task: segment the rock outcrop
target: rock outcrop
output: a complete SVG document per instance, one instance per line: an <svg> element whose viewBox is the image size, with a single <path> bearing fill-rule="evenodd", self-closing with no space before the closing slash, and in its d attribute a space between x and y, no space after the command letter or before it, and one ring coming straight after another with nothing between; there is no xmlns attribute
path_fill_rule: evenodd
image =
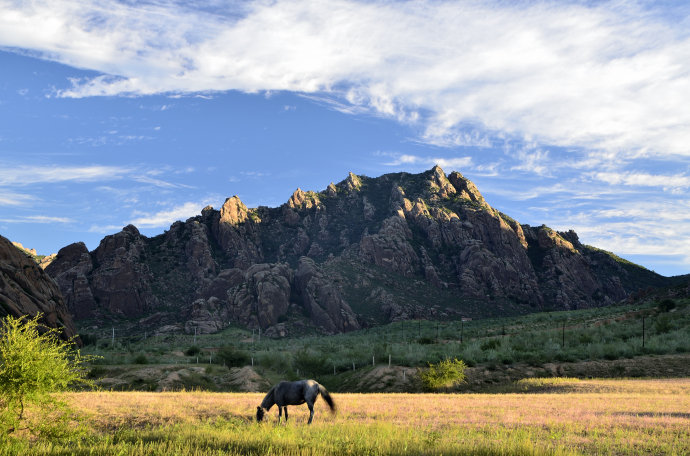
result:
<svg viewBox="0 0 690 456"><path fill-rule="evenodd" d="M346 179L319 192L295 190L286 203L277 208L249 208L236 196L227 199L219 211L207 206L200 215L172 225L167 232L152 238L142 237L133 225L103 240L97 249L89 253L82 243L63 248L47 270L56 280L76 318L95 320L125 318L139 325L178 328L188 331L215 332L233 323L264 330L266 334L281 335L313 326L325 332L349 331L366 325L411 318L448 318L493 316L547 309L570 309L611 304L641 288L664 285L667 279L595 248L581 244L576 234L523 225L492 208L472 182L456 171L447 175L437 166L421 174L396 173L374 178L349 174Z"/></svg>
<svg viewBox="0 0 690 456"><path fill-rule="evenodd" d="M27 316L32 317L40 313L42 317L41 322L50 327L59 328L61 337L67 340L76 335L75 328L70 314L63 300L59 287L45 271L38 266L34 260L4 237L0 236L0 317L11 315L15 317Z"/></svg>

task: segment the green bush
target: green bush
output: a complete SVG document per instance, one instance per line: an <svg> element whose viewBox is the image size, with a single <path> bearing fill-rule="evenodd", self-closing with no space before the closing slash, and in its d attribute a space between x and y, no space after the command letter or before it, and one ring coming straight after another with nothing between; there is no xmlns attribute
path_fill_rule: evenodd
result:
<svg viewBox="0 0 690 456"><path fill-rule="evenodd" d="M85 334L80 334L79 336L84 346L92 345L96 345L98 341L98 339L96 335L89 334L87 333L83 333Z"/></svg>
<svg viewBox="0 0 690 456"><path fill-rule="evenodd" d="M246 365L250 363L250 358L248 354L244 351L238 350L231 346L223 346L218 352L216 356L218 363L221 363L228 367L241 367Z"/></svg>
<svg viewBox="0 0 690 456"><path fill-rule="evenodd" d="M92 385L91 381L86 379L87 372L82 365L87 360L75 349L72 342L66 342L59 339L59 330L45 327L39 322L41 314L32 318L7 316L2 322L0 344L0 432L6 434L27 430L32 433L52 436L61 435L67 432L73 415L66 402L53 394L78 385ZM25 414L25 409L33 405L31 414Z"/></svg>
<svg viewBox="0 0 690 456"><path fill-rule="evenodd" d="M133 361L134 364L148 364L148 360L147 358L144 354L140 354L136 356Z"/></svg>
<svg viewBox="0 0 690 456"><path fill-rule="evenodd" d="M191 346L184 352L186 356L195 356L199 355L200 351L200 349L198 346L192 345L194 346Z"/></svg>
<svg viewBox="0 0 690 456"><path fill-rule="evenodd" d="M494 350L501 346L501 341L498 339L491 339L482 343L480 347L482 351Z"/></svg>
<svg viewBox="0 0 690 456"><path fill-rule="evenodd" d="M295 354L293 360L293 365L295 369L300 371L300 376L315 376L332 372L332 367L328 362L326 357L319 353L313 352L307 349L302 349Z"/></svg>
<svg viewBox="0 0 690 456"><path fill-rule="evenodd" d="M672 328L671 319L666 313L657 317L654 326L655 330L657 334L661 334L669 332Z"/></svg>
<svg viewBox="0 0 690 456"><path fill-rule="evenodd" d="M462 360L452 359L445 359L436 364L429 364L428 368L420 373L420 377L425 388L429 390L437 390L441 388L449 388L458 384L465 380L465 373L466 365Z"/></svg>
<svg viewBox="0 0 690 456"><path fill-rule="evenodd" d="M663 300L659 303L658 307L661 312L668 312L676 307L676 304L674 300L668 298Z"/></svg>

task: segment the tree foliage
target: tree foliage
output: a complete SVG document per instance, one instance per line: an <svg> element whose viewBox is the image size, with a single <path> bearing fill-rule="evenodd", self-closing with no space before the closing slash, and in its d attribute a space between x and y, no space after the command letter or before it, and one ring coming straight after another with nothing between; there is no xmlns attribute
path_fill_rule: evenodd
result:
<svg viewBox="0 0 690 456"><path fill-rule="evenodd" d="M228 367L242 367L250 363L250 356L245 352L241 350L238 350L233 347L228 345L221 347L216 356L216 359L220 362L224 363Z"/></svg>
<svg viewBox="0 0 690 456"><path fill-rule="evenodd" d="M27 430L33 433L52 434L61 432L70 418L71 413L65 402L58 396L52 393L63 391L73 386L91 384L82 365L86 360L75 347L73 341L60 341L58 329L45 327L39 322L41 314L32 318L8 316L2 320L0 330L0 420L1 432L6 435L19 430Z"/></svg>
<svg viewBox="0 0 690 456"><path fill-rule="evenodd" d="M465 370L467 366L462 360L452 359L447 358L435 364L429 364L428 368L420 373L420 377L425 388L432 390L437 390L443 388L449 388L458 384L465 380Z"/></svg>

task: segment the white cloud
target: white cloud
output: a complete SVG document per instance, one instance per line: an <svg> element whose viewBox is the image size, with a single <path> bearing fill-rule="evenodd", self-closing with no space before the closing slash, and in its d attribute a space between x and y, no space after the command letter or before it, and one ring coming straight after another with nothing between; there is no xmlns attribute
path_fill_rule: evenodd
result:
<svg viewBox="0 0 690 456"><path fill-rule="evenodd" d="M120 231L124 226L114 225L93 225L86 231L90 233L107 234Z"/></svg>
<svg viewBox="0 0 690 456"><path fill-rule="evenodd" d="M5 163L0 169L0 186L23 186L41 183L57 183L70 181L77 182L90 182L102 180L115 180L123 177L132 171L130 168L110 166L95 165L89 166L59 166L55 165L37 166L29 166L23 165L15 166Z"/></svg>
<svg viewBox="0 0 690 456"><path fill-rule="evenodd" d="M375 155L391 157L393 160L383 164L387 166L416 165L427 167L431 167L437 165L443 168L447 171L458 170L470 166L472 163L472 157L458 157L444 158L424 157L407 154L401 154L386 152L380 152Z"/></svg>
<svg viewBox="0 0 690 456"><path fill-rule="evenodd" d="M608 208L578 208L574 210L559 208L541 208L544 213L544 222L553 228L560 230L574 229L578 234L582 242L614 252L623 257L630 255L645 255L668 258L667 264L673 264L687 270L690 265L690 233L685 229L690 223L690 200L685 199L665 200L653 195L644 199L641 194L640 198L616 203Z"/></svg>
<svg viewBox="0 0 690 456"><path fill-rule="evenodd" d="M0 46L26 49L67 64L105 73L92 79L73 81L73 88L61 91L60 96L77 97L103 95L170 93L195 93L210 97L213 91L296 91L332 100L341 110L355 112L367 111L421 126L421 140L441 145L489 145L493 136L506 134L550 144L586 147L634 155L690 155L690 105L682 94L690 94L690 30L687 26L689 10L681 5L666 14L656 14L654 2L536 2L465 1L369 2L338 0L318 2L291 0L216 3L217 9L195 10L178 2L133 2L72 0L23 2L0 0Z"/></svg>
<svg viewBox="0 0 690 456"><path fill-rule="evenodd" d="M193 188L188 185L168 182L161 179L157 179L150 176L144 175L136 175L131 178L136 181L141 183L153 185L157 187L164 188Z"/></svg>
<svg viewBox="0 0 690 456"><path fill-rule="evenodd" d="M542 176L549 174L551 167L549 161L549 152L541 149L532 150L524 149L517 150L515 158L518 160L518 164L512 167L511 170L521 171L525 171Z"/></svg>
<svg viewBox="0 0 690 456"><path fill-rule="evenodd" d="M128 222L140 228L167 228L176 221L181 220L182 221L199 214L202 208L209 204L209 199L202 202L189 202L169 208L169 209L147 214L141 214L135 218Z"/></svg>
<svg viewBox="0 0 690 456"><path fill-rule="evenodd" d="M5 192L1 187L6 186L29 186L37 184L52 184L70 182L103 182L130 179L136 182L152 185L161 188L193 188L188 185L169 182L155 177L169 172L178 173L172 169L153 169L143 170L139 168L130 167L95 165L83 166L48 165L15 165L4 163L0 168L0 204L16 204L33 199L31 196ZM185 173L193 172L193 168L189 167L181 171Z"/></svg>
<svg viewBox="0 0 690 456"><path fill-rule="evenodd" d="M33 202L37 199L32 195L13 192L10 192L0 188L0 206L20 206L28 204Z"/></svg>
<svg viewBox="0 0 690 456"><path fill-rule="evenodd" d="M682 174L666 175L645 173L643 172L597 172L591 174L591 178L602 181L612 185L619 185L643 187L659 187L665 189L684 189L690 187L690 176Z"/></svg>
<svg viewBox="0 0 690 456"><path fill-rule="evenodd" d="M64 217L42 216L20 216L22 217L8 218L0 219L0 222L10 223L14 223L51 224L59 223L63 224L72 223L75 221L73 219Z"/></svg>

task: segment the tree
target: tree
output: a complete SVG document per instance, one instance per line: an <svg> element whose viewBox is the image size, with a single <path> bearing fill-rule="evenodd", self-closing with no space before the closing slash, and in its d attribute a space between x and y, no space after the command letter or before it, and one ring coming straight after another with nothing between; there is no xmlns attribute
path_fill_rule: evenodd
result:
<svg viewBox="0 0 690 456"><path fill-rule="evenodd" d="M87 359L76 350L74 342L60 340L58 329L46 327L40 323L41 314L32 318L7 316L0 324L0 427L0 432L6 434L21 430L27 430L33 433L56 434L65 430L71 414L66 402L53 393L63 391L75 385L92 385L91 381L86 379L86 372L82 365Z"/></svg>
<svg viewBox="0 0 690 456"><path fill-rule="evenodd" d="M447 358L435 364L429 364L428 368L420 373L420 377L425 388L432 390L437 390L441 388L448 388L457 385L465 380L465 372L466 364L461 360Z"/></svg>
<svg viewBox="0 0 690 456"><path fill-rule="evenodd" d="M238 350L231 346L224 346L217 352L216 357L217 361L223 363L228 367L241 367L249 364L250 360L250 356L244 351Z"/></svg>

